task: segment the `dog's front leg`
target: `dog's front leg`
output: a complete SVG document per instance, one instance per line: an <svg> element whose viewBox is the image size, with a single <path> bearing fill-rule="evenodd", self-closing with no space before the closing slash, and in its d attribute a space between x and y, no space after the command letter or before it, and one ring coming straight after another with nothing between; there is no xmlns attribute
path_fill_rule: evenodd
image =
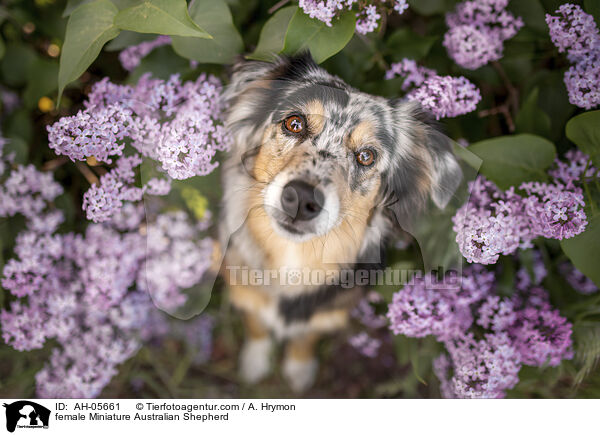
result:
<svg viewBox="0 0 600 435"><path fill-rule="evenodd" d="M272 339L269 332L257 316L249 312L244 312L244 324L246 332L246 340L241 351L240 358L240 375L245 382L252 383L256 383L263 379L270 371L271 366L270 362L272 347Z"/></svg>
<svg viewBox="0 0 600 435"><path fill-rule="evenodd" d="M298 337L292 338L287 342L283 366L283 374L293 391L297 393L301 393L311 387L315 380L318 369L318 362L315 356L315 348L319 338L319 335L315 333L309 333Z"/></svg>

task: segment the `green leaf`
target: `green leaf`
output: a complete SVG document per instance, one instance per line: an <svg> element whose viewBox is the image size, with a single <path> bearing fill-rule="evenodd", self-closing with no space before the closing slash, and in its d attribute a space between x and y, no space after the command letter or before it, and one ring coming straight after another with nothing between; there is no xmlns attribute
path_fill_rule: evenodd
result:
<svg viewBox="0 0 600 435"><path fill-rule="evenodd" d="M122 31L119 35L107 44L104 48L105 51L119 51L131 46L140 44L140 43L156 39L156 36L152 34L146 34L129 31Z"/></svg>
<svg viewBox="0 0 600 435"><path fill-rule="evenodd" d="M454 4L454 0L408 0L409 7L421 15L426 15L441 14L453 8Z"/></svg>
<svg viewBox="0 0 600 435"><path fill-rule="evenodd" d="M112 23L119 10L108 0L96 0L81 6L74 11L69 18L67 25L65 39L61 52L58 82L59 99L66 85L80 76L97 57L105 43L119 35L119 29Z"/></svg>
<svg viewBox="0 0 600 435"><path fill-rule="evenodd" d="M563 250L575 267L593 281L596 285L600 287L600 267L598 267L598 260L600 257L600 222L600 215L597 214L589 219L588 226L584 232L572 238L562 240L560 243Z"/></svg>
<svg viewBox="0 0 600 435"><path fill-rule="evenodd" d="M136 5L120 11L114 19L114 24L119 28L125 30L129 30L141 33L152 33L176 36L183 36L203 38L212 38L209 34L197 25L191 18L188 12L186 0L145 0Z"/></svg>
<svg viewBox="0 0 600 435"><path fill-rule="evenodd" d="M543 7L539 0L528 0L526 1L513 1L509 3L508 9L517 16L520 16L523 20L526 26L535 30L538 32L543 32L547 33L548 28L545 22L545 12Z"/></svg>
<svg viewBox="0 0 600 435"><path fill-rule="evenodd" d="M483 160L480 172L502 189L507 189L512 186L517 186L523 182L538 180L546 180L547 177L545 171L552 163L555 157L556 151L553 143L544 138L528 134L510 136L504 136L478 142L467 148Z"/></svg>
<svg viewBox="0 0 600 435"><path fill-rule="evenodd" d="M254 52L246 57L249 59L271 61L274 56L282 51L284 47L286 33L291 19L298 9L298 6L290 6L278 10L264 25L261 31L258 43Z"/></svg>
<svg viewBox="0 0 600 435"><path fill-rule="evenodd" d="M65 18L69 16L80 6L84 4L89 3L94 0L68 0L66 6L62 15Z"/></svg>
<svg viewBox="0 0 600 435"><path fill-rule="evenodd" d="M566 126L566 135L571 141L577 145L579 149L590 156L594 165L600 168L600 110L588 112L579 115L569 120Z"/></svg>
<svg viewBox="0 0 600 435"><path fill-rule="evenodd" d="M332 27L329 27L324 23L316 19L311 18L298 9L295 13L290 21L286 34L283 53L292 55L309 50L316 62L320 63L343 49L353 36L355 28L355 16L353 12L349 11L340 15L338 19L332 22Z"/></svg>
<svg viewBox="0 0 600 435"><path fill-rule="evenodd" d="M243 41L233 23L232 16L228 6L224 0L197 0L192 3L190 13L193 20L209 32L213 39L207 40L200 40L196 38L182 37L172 37L173 50L181 56L204 63L216 63L223 64L232 62L235 56L243 51Z"/></svg>
<svg viewBox="0 0 600 435"><path fill-rule="evenodd" d="M593 16L596 22L596 24L600 24L600 2L597 1L599 0L584 0L584 9L585 11Z"/></svg>
<svg viewBox="0 0 600 435"><path fill-rule="evenodd" d="M391 56L394 61L399 61L406 57L414 60L420 60L428 54L438 37L436 36L421 36L417 34L410 29L405 27L397 30L387 39L384 54Z"/></svg>
<svg viewBox="0 0 600 435"><path fill-rule="evenodd" d="M539 88L535 87L527 97L523 103L515 119L516 131L518 133L531 133L547 137L550 135L551 127L550 117L538 106Z"/></svg>

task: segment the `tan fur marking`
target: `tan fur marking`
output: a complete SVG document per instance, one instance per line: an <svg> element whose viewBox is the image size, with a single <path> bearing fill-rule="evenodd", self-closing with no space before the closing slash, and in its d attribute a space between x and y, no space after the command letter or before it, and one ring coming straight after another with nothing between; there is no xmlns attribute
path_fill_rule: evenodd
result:
<svg viewBox="0 0 600 435"><path fill-rule="evenodd" d="M270 334L267 329L261 321L255 315L248 313L244 313L243 317L246 334L250 339L261 339L266 337Z"/></svg>
<svg viewBox="0 0 600 435"><path fill-rule="evenodd" d="M233 285L229 285L230 295L230 300L233 306L244 311L256 312L270 303L270 297L264 292L251 286Z"/></svg>
<svg viewBox="0 0 600 435"><path fill-rule="evenodd" d="M375 134L375 125L370 121L366 120L361 122L354 128L347 141L346 145L349 149L353 151L357 151L361 147L367 144L373 145L377 145L377 140Z"/></svg>
<svg viewBox="0 0 600 435"><path fill-rule="evenodd" d="M304 112L307 118L309 128L311 133L315 135L319 134L323 129L325 122L325 108L319 100L311 100L305 107Z"/></svg>
<svg viewBox="0 0 600 435"><path fill-rule="evenodd" d="M432 188L433 181L432 177L433 163L431 156L427 150L422 146L416 146L414 149L415 163L422 165L422 171L420 171L420 176L414 181L418 191L423 196L427 196Z"/></svg>
<svg viewBox="0 0 600 435"><path fill-rule="evenodd" d="M269 126L265 131L263 138L263 142L255 161L253 170L253 174L256 180L260 182L267 183L273 179L287 163L290 157L287 153L283 152L284 146L280 137L281 133L276 131L277 126Z"/></svg>
<svg viewBox="0 0 600 435"><path fill-rule="evenodd" d="M223 256L220 243L214 239L213 244L213 249L211 253L211 264L209 270L214 273L218 273L220 271L223 261Z"/></svg>
<svg viewBox="0 0 600 435"><path fill-rule="evenodd" d="M348 310L343 309L339 309L323 312L319 312L312 316L309 321L309 327L314 330L321 332L331 332L343 328L347 325L349 318Z"/></svg>
<svg viewBox="0 0 600 435"><path fill-rule="evenodd" d="M286 346L286 358L298 361L309 361L314 358L316 342L317 344L319 337L316 333L310 333L301 337L292 339L289 340Z"/></svg>

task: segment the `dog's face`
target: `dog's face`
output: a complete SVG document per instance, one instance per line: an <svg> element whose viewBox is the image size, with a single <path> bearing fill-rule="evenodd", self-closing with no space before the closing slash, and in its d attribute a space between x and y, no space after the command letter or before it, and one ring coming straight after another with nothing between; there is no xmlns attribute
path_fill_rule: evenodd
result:
<svg viewBox="0 0 600 435"><path fill-rule="evenodd" d="M281 237L300 242L323 236L345 225L348 238L362 238L374 215L383 214L402 220L413 214L430 194L438 205L443 206L460 180L460 171L447 143L440 142L424 122L418 107L413 103L400 103L359 92L315 65L308 56L282 60L275 64L247 63L235 73L227 95L231 106L227 124L234 137L239 157L260 187L253 206L262 207L274 232Z"/></svg>

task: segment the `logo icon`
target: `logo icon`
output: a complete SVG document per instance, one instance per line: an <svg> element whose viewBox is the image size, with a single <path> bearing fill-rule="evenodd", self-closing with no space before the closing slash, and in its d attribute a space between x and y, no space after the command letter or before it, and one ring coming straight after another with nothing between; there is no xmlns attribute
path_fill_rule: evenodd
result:
<svg viewBox="0 0 600 435"><path fill-rule="evenodd" d="M22 400L7 404L2 404L6 409L6 427L9 432L14 432L16 428L48 428L50 415L51 411L43 406L31 401Z"/></svg>

